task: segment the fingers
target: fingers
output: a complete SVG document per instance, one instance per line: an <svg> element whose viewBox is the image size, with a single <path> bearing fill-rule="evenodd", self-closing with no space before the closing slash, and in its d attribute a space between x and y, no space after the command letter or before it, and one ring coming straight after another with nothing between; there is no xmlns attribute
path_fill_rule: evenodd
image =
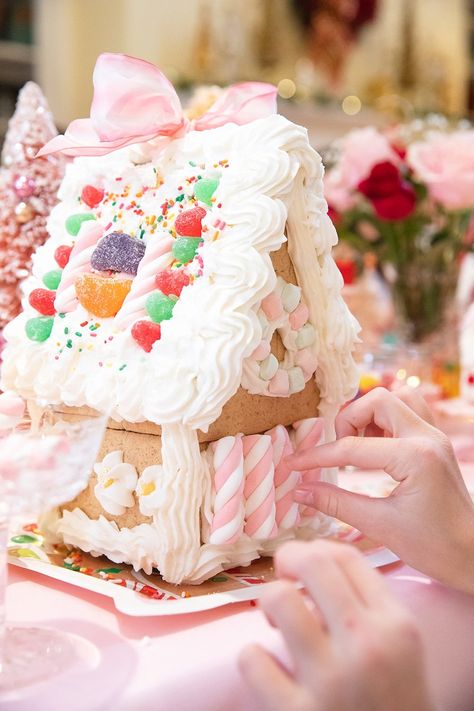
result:
<svg viewBox="0 0 474 711"><path fill-rule="evenodd" d="M319 607L331 634L338 634L343 632L348 622L358 616L363 601L358 594L356 588L336 560L335 551L338 544L331 545L325 541L325 545L309 544L299 542L292 542L282 547L276 554L275 563L276 572L281 577L301 581L309 594Z"/></svg>
<svg viewBox="0 0 474 711"><path fill-rule="evenodd" d="M425 423L411 408L384 388L376 388L364 396L352 402L337 415L336 422L336 432L338 439L348 436L356 436L368 426L373 423L382 430L388 432L394 437L412 435L415 429L419 431Z"/></svg>
<svg viewBox="0 0 474 711"><path fill-rule="evenodd" d="M286 711L293 708L298 691L297 685L271 655L258 645L252 645L245 648L238 658L239 668L244 679L253 692L258 704L258 708L262 711Z"/></svg>
<svg viewBox="0 0 474 711"><path fill-rule="evenodd" d="M404 479L406 475L404 461L411 451L410 443L406 440L402 449L399 440L388 438L364 438L352 436L347 436L342 439L308 450L293 454L286 458L288 465L294 470L302 471L324 467L331 467L354 466L364 469L383 469L399 482Z"/></svg>
<svg viewBox="0 0 474 711"><path fill-rule="evenodd" d="M278 581L269 586L260 599L260 606L267 616L272 624L280 629L285 639L291 656L295 662L295 669L297 677L310 681L314 673L314 665L317 659L323 658L327 653L328 639L319 619L308 608L301 594L292 584L282 581Z"/></svg>
<svg viewBox="0 0 474 711"><path fill-rule="evenodd" d="M350 525L359 530L368 537L380 542L385 541L387 530L392 520L392 512L389 502L384 498L374 498L342 489L335 485L324 482L316 482L311 485L297 489L293 498L300 503L313 508Z"/></svg>
<svg viewBox="0 0 474 711"><path fill-rule="evenodd" d="M418 416L434 427L434 418L431 410L428 404L418 391L408 386L404 386L393 392L394 395L414 411Z"/></svg>

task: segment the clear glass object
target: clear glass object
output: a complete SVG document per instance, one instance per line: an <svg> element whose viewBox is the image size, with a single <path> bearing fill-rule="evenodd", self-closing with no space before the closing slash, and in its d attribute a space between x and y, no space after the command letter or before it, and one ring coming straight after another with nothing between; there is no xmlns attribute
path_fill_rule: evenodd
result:
<svg viewBox="0 0 474 711"><path fill-rule="evenodd" d="M51 410L45 409L31 423L25 421L9 431L0 432L0 705L11 694L63 672L80 660L83 651L78 646L76 637L50 628L19 626L10 626L6 624L5 598L7 579L7 551L10 520L19 515L32 515L33 519L42 511L52 508L75 498L86 486L102 440L107 420L105 415L76 416L71 422L60 419Z"/></svg>

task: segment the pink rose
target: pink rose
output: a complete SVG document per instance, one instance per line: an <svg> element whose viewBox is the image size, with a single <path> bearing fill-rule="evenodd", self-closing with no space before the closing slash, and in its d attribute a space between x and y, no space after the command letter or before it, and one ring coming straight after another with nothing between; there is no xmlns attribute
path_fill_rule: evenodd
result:
<svg viewBox="0 0 474 711"><path fill-rule="evenodd" d="M340 142L341 153L338 161L334 167L327 171L325 178L325 197L334 209L343 212L354 206L357 198L353 193L361 182L368 176L375 165L387 161L397 166L401 160L390 144L389 140L374 127L367 128L350 131Z"/></svg>
<svg viewBox="0 0 474 711"><path fill-rule="evenodd" d="M449 210L460 210L474 207L474 130L461 130L451 133L432 133L425 140L414 143L408 148L407 161L419 181L426 184L431 197Z"/></svg>

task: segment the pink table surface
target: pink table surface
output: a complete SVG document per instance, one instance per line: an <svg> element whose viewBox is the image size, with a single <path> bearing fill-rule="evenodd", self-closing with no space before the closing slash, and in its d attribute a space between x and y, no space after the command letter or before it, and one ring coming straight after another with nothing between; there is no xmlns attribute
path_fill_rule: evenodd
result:
<svg viewBox="0 0 474 711"><path fill-rule="evenodd" d="M0 709L28 711L84 710L111 709L115 711L208 711L233 710L257 711L240 680L236 661L240 650L249 642L259 642L285 660L285 649L279 633L270 627L259 610L248 603L241 603L210 611L177 617L131 618L116 612L112 601L95 593L79 589L26 570L10 566L10 580L7 598L8 617L13 622L46 625L77 634L86 639L85 664L63 674L52 683L37 685L34 697L12 703L0 703ZM397 564L384 572L394 593L414 612L425 644L429 680L440 709L447 711L473 711L474 704L474 598L448 589L403 564ZM474 464L465 463L462 468L470 486L474 486ZM378 475L356 472L343 477L371 478Z"/></svg>

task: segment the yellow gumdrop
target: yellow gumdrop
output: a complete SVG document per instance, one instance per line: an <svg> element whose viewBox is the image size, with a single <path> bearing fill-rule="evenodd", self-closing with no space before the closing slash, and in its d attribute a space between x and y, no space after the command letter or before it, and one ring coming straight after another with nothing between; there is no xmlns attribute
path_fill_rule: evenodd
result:
<svg viewBox="0 0 474 711"><path fill-rule="evenodd" d="M114 276L106 276L99 274L90 273L81 275L75 282L75 286L77 297L82 306L92 315L103 318L112 317L116 315L120 309L131 287L132 279L118 278Z"/></svg>

